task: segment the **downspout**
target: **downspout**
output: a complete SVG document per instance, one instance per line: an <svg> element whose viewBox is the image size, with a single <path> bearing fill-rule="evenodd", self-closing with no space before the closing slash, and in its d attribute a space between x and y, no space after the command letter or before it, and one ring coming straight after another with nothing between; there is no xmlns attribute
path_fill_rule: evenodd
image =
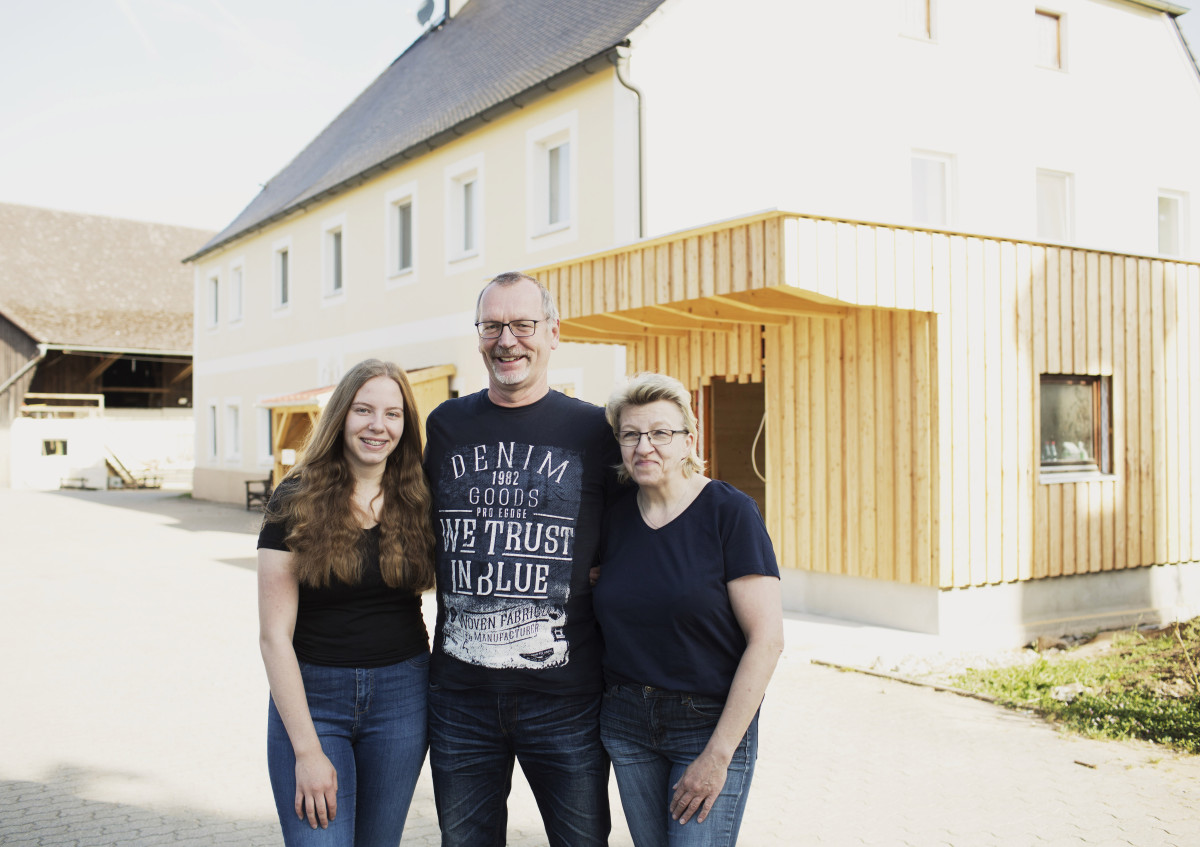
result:
<svg viewBox="0 0 1200 847"><path fill-rule="evenodd" d="M628 41L610 53L618 81L637 97L637 202L638 208L637 235L639 239L644 238L645 204L644 175L644 101L642 92L627 80L623 74L623 68L627 64L629 55Z"/></svg>
<svg viewBox="0 0 1200 847"><path fill-rule="evenodd" d="M38 352L37 356L25 364L20 370L3 382L0 386L0 396L7 392L8 389L27 373L38 365L48 355L48 345L40 342L37 346Z"/></svg>

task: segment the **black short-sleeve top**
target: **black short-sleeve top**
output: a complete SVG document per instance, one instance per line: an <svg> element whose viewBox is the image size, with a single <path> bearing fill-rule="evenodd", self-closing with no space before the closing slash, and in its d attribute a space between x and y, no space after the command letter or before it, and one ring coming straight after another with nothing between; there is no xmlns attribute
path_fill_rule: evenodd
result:
<svg viewBox="0 0 1200 847"><path fill-rule="evenodd" d="M421 613L421 599L414 591L388 587L381 574L379 549L381 533L379 525L362 531L359 548L365 564L359 584L350 585L333 577L328 587L300 585L297 615L293 644L298 660L325 666L375 668L404 661L428 650L428 636ZM260 531L258 548L290 551L285 541L287 530L285 523L266 519Z"/></svg>

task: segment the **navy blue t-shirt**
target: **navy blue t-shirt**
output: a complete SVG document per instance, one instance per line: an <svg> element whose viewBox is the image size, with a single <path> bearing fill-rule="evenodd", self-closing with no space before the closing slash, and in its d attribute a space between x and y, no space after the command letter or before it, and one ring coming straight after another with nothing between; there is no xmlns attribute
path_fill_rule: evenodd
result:
<svg viewBox="0 0 1200 847"><path fill-rule="evenodd" d="M600 640L592 609L589 571L596 563L602 511L616 489L614 466L620 459L618 447L601 408L552 390L535 404L505 408L491 402L487 390L443 402L427 418L425 464L432 492L435 524L438 609L430 682L449 689L482 688L495 691L534 691L551 694L599 693L603 684Z"/></svg>
<svg viewBox="0 0 1200 847"><path fill-rule="evenodd" d="M658 530L650 528L641 517L635 497L622 498L607 513L601 547L601 576L593 591L593 602L604 640L604 668L606 684L636 684L720 698L726 697L747 642L730 604L727 583L740 577L757 574L780 577L771 541L755 501L726 482L711 480L681 515Z"/></svg>

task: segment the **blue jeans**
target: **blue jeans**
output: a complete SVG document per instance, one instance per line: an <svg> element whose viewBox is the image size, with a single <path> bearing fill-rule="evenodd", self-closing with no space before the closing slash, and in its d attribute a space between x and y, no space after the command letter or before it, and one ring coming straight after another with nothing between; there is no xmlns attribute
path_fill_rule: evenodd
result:
<svg viewBox="0 0 1200 847"><path fill-rule="evenodd" d="M758 735L757 713L731 759L723 789L702 824L694 817L683 825L671 818L669 807L675 786L690 763L703 751L717 725L725 703L721 700L642 686L620 685L610 687L604 695L601 716L601 732L604 744L611 757L628 826L636 847L732 847L736 842L757 757Z"/></svg>
<svg viewBox="0 0 1200 847"><path fill-rule="evenodd" d="M503 693L479 689L449 690L433 684L429 691L430 761L443 847L504 847L507 834L507 800L511 787L514 759L519 761L540 810L550 847L606 846L610 827L607 787L609 774L608 760L599 737L599 697L595 695L552 695L528 691Z"/></svg>
<svg viewBox="0 0 1200 847"><path fill-rule="evenodd" d="M324 752L338 773L337 814L327 829L312 829L306 818L299 821L295 811L295 757L293 748L273 700L268 709L268 760L270 777L285 844L330 847L396 847L400 842L413 792L427 751L426 700L430 656L428 652L391 666L363 669L300 664L308 706Z"/></svg>

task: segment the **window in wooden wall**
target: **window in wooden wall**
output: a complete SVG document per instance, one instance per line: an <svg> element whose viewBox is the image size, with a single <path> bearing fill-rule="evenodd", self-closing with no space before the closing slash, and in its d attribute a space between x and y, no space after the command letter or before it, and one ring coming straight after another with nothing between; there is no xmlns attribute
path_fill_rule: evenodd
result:
<svg viewBox="0 0 1200 847"><path fill-rule="evenodd" d="M1108 474L1112 472L1112 433L1111 378L1102 376L1042 374L1040 392L1041 430L1039 444L1040 469L1043 474L1073 472Z"/></svg>

